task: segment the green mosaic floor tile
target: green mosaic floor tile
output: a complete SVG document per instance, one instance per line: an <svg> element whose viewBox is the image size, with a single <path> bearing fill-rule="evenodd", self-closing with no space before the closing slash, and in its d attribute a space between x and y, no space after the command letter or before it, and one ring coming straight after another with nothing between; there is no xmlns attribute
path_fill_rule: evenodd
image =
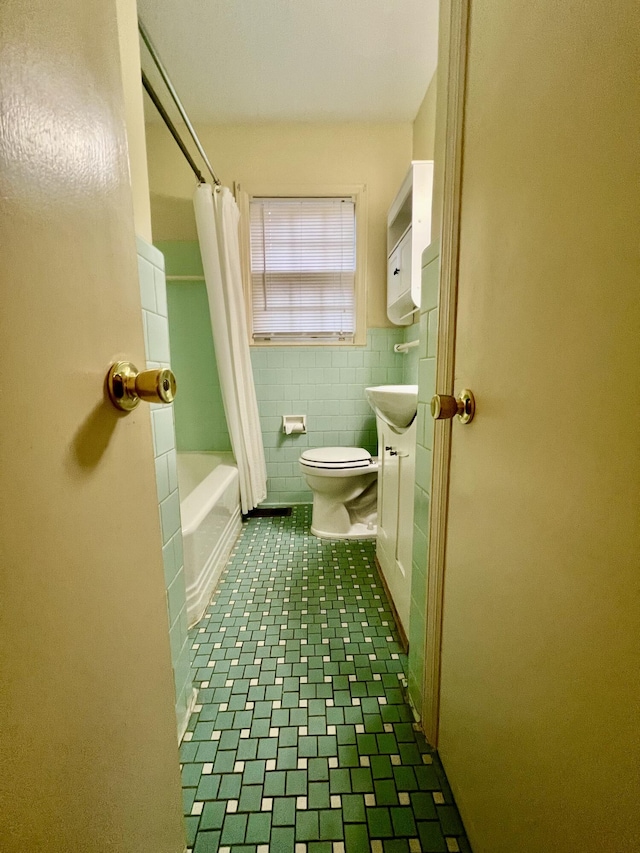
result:
<svg viewBox="0 0 640 853"><path fill-rule="evenodd" d="M296 841L302 841L319 840L319 820L318 811L298 811L296 817Z"/></svg>
<svg viewBox="0 0 640 853"><path fill-rule="evenodd" d="M243 785L241 791L238 807L238 811L243 812L249 812L260 811L262 802L263 792L262 786L248 785Z"/></svg>
<svg viewBox="0 0 640 853"><path fill-rule="evenodd" d="M295 829L287 827L273 827L271 834L271 842L270 847L275 851L279 851L279 853L295 853Z"/></svg>
<svg viewBox="0 0 640 853"><path fill-rule="evenodd" d="M309 781L328 781L329 777L328 758L311 758L308 763L308 777Z"/></svg>
<svg viewBox="0 0 640 853"><path fill-rule="evenodd" d="M245 784L260 784L264 782L266 764L265 760L246 761L244 765L243 782Z"/></svg>
<svg viewBox="0 0 640 853"><path fill-rule="evenodd" d="M290 771L286 773L286 792L287 796L303 796L307 794L308 777L307 772L303 770L298 771Z"/></svg>
<svg viewBox="0 0 640 853"><path fill-rule="evenodd" d="M310 782L308 788L308 808L313 809L322 809L329 808L330 802L329 784L326 782Z"/></svg>
<svg viewBox="0 0 640 853"><path fill-rule="evenodd" d="M437 815L444 834L447 836L455 836L464 834L464 829L458 812L456 806L437 806Z"/></svg>
<svg viewBox="0 0 640 853"><path fill-rule="evenodd" d="M201 776L195 798L197 800L215 800L220 789L220 779L223 777L211 775L213 776Z"/></svg>
<svg viewBox="0 0 640 853"><path fill-rule="evenodd" d="M192 847L195 842L196 836L200 822L200 816L187 816L185 819L185 828L187 844Z"/></svg>
<svg viewBox="0 0 640 853"><path fill-rule="evenodd" d="M371 771L367 768L358 768L351 771L352 789L354 793L370 793L374 791L373 781Z"/></svg>
<svg viewBox="0 0 640 853"><path fill-rule="evenodd" d="M229 845L240 844L244 842L245 835L248 817L246 814L227 814L224 822L221 839L222 844Z"/></svg>
<svg viewBox="0 0 640 853"><path fill-rule="evenodd" d="M215 853L219 850L220 832L210 831L199 831L197 835L194 851L194 853Z"/></svg>
<svg viewBox="0 0 640 853"><path fill-rule="evenodd" d="M343 818L345 822L366 822L366 816L364 796L360 794L354 794L348 795L346 794L341 796L342 809L343 813Z"/></svg>
<svg viewBox="0 0 640 853"><path fill-rule="evenodd" d="M200 830L218 829L222 828L224 821L226 806L225 801L206 802L200 819Z"/></svg>
<svg viewBox="0 0 640 853"><path fill-rule="evenodd" d="M320 540L309 534L310 507L298 506L289 517L258 518L246 522L203 620L191 630L193 671L199 698L180 751L184 790L184 809L189 853L204 853L228 846L232 853L263 853L261 848L289 853L332 853L340 849L348 853L411 853L420 846L424 853L447 853L447 843L465 853L471 852L440 761L413 724L413 714L404 697L406 662L375 563L373 542Z"/></svg>
<svg viewBox="0 0 640 853"><path fill-rule="evenodd" d="M217 796L221 799L236 799L240 794L242 779L241 774L227 774L222 777L219 790Z"/></svg>
<svg viewBox="0 0 640 853"><path fill-rule="evenodd" d="M416 837L417 831L412 809L409 807L392 807L390 810L394 833L395 836L403 836Z"/></svg>
<svg viewBox="0 0 640 853"><path fill-rule="evenodd" d="M378 780L374 782L375 798L376 804L382 806L387 806L398 805L398 797L394 781L390 779L386 780Z"/></svg>
<svg viewBox="0 0 640 853"><path fill-rule="evenodd" d="M438 817L435 804L432 795L427 793L418 792L410 794L410 799L413 809L416 820L434 820Z"/></svg>
<svg viewBox="0 0 640 853"><path fill-rule="evenodd" d="M273 803L272 812L272 822L274 826L295 826L296 802L295 798L276 798Z"/></svg>
<svg viewBox="0 0 640 853"><path fill-rule="evenodd" d="M362 824L345 825L345 843L346 853L363 853L367 852L371 849L368 831L366 825Z"/></svg>
<svg viewBox="0 0 640 853"><path fill-rule="evenodd" d="M410 849L408 841L404 839L393 839L391 840L384 840L383 845L383 849L384 853L409 853Z"/></svg>
<svg viewBox="0 0 640 853"><path fill-rule="evenodd" d="M392 826L391 817L388 808L374 807L367 809L367 819L371 838L377 838L392 837L394 834Z"/></svg>
<svg viewBox="0 0 640 853"><path fill-rule="evenodd" d="M344 836L344 825L342 811L339 809L328 810L320 811L320 835L321 839L335 841L342 840Z"/></svg>
<svg viewBox="0 0 640 853"><path fill-rule="evenodd" d="M190 814L195 798L196 794L196 790L192 788L183 788L182 794L183 806L183 814L186 815Z"/></svg>
<svg viewBox="0 0 640 853"><path fill-rule="evenodd" d="M424 853L447 853L447 846L440 826L437 821L421 822L419 820L418 825L419 836Z"/></svg>
<svg viewBox="0 0 640 853"><path fill-rule="evenodd" d="M271 828L271 815L267 813L255 813L249 815L245 839L247 843L258 844L267 844L269 840Z"/></svg>

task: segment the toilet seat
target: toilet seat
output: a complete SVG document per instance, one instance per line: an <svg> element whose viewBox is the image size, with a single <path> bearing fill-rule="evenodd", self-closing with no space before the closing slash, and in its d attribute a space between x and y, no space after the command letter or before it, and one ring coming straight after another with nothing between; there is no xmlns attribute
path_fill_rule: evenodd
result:
<svg viewBox="0 0 640 853"><path fill-rule="evenodd" d="M313 505L311 525L311 533L319 538L338 539L374 539L377 531L377 480L379 460L362 447L322 447L306 449L299 458L299 466L307 485L313 493Z"/></svg>
<svg viewBox="0 0 640 853"><path fill-rule="evenodd" d="M302 465L319 470L370 469L374 463L370 453L363 448L351 447L325 447L306 450L302 453L299 461Z"/></svg>

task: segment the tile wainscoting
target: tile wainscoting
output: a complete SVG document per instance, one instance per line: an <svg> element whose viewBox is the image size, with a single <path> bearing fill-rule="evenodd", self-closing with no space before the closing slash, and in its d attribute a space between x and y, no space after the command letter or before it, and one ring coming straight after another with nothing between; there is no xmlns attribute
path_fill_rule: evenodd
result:
<svg viewBox="0 0 640 853"><path fill-rule="evenodd" d="M152 423L157 486L163 547L163 554L172 663L175 683L177 724L179 737L184 733L194 699L191 672L188 635L180 508L176 468L176 451L173 406L152 405L151 419ZM165 277L163 255L155 248L137 237L137 250L147 368L170 367L170 357Z"/></svg>

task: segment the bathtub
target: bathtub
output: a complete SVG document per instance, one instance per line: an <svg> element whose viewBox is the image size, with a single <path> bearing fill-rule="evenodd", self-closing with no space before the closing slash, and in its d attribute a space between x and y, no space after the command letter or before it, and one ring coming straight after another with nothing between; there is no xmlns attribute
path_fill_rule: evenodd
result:
<svg viewBox="0 0 640 853"><path fill-rule="evenodd" d="M177 456L177 463L184 552L184 569L189 628L202 617L241 528L241 520L238 471L231 453L196 452L179 452Z"/></svg>

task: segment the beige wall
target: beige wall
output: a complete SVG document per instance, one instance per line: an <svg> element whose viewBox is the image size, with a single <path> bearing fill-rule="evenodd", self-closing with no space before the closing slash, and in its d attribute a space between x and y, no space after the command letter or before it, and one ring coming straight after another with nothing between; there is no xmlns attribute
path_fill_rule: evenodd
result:
<svg viewBox="0 0 640 853"><path fill-rule="evenodd" d="M436 109L437 77L437 70L428 86L423 100L413 123L413 160L434 160Z"/></svg>
<svg viewBox="0 0 640 853"><path fill-rule="evenodd" d="M124 95L126 128L129 154L129 166L133 200L135 229L137 234L148 242L152 242L151 218L143 103L140 66L140 55L137 22L137 13L136 0L116 0L121 69Z"/></svg>
<svg viewBox="0 0 640 853"><path fill-rule="evenodd" d="M413 126L410 122L389 124L287 124L224 126L201 126L196 129L212 163L223 183L229 185L239 181L249 193L253 185L272 186L303 184L340 185L366 184L368 213L367 302L367 327L389 326L386 314L386 219L387 211L411 162ZM154 236L155 240L195 240L196 234L191 200L195 181L193 174L163 125L147 125L147 136Z"/></svg>

